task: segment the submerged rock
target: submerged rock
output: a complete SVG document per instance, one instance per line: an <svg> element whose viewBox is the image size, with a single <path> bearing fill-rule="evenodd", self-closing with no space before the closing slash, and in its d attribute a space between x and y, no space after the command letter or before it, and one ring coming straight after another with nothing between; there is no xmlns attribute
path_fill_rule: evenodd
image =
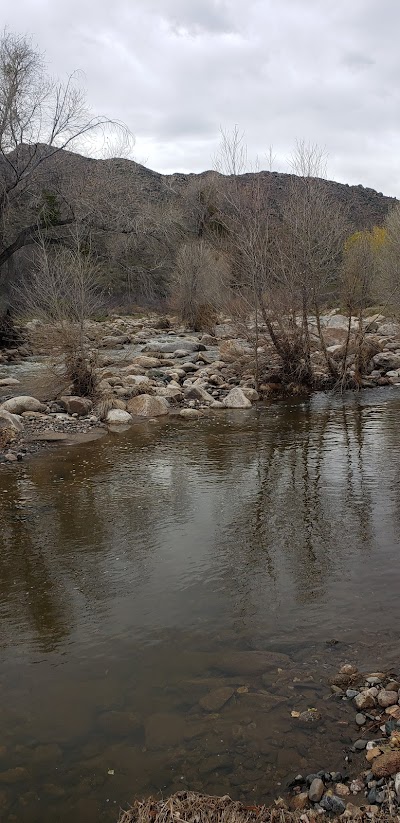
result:
<svg viewBox="0 0 400 823"><path fill-rule="evenodd" d="M213 690L199 700L200 707L209 712L218 712L228 701L234 695L234 688L228 687L221 687Z"/></svg>

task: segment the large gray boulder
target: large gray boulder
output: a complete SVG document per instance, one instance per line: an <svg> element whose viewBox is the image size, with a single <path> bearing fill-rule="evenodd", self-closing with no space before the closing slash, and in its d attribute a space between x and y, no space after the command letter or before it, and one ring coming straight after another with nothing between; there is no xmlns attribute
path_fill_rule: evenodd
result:
<svg viewBox="0 0 400 823"><path fill-rule="evenodd" d="M17 432L23 431L24 427L22 419L19 416L6 411L4 409L0 409L0 429L5 429Z"/></svg>
<svg viewBox="0 0 400 823"><path fill-rule="evenodd" d="M84 416L88 415L91 411L93 406L91 401L88 397L74 396L63 396L58 401L61 406L65 409L68 414L76 414L79 416Z"/></svg>
<svg viewBox="0 0 400 823"><path fill-rule="evenodd" d="M133 415L149 418L166 415L170 412L170 407L167 399L163 397L143 394L130 399L127 404L127 410Z"/></svg>
<svg viewBox="0 0 400 823"><path fill-rule="evenodd" d="M246 397L243 391L240 387L234 387L229 393L225 399L224 404L226 408L239 409L250 408L252 404L250 400Z"/></svg>
<svg viewBox="0 0 400 823"><path fill-rule="evenodd" d="M35 398L30 396L16 396L4 402L0 407L0 411L7 411L13 414L19 415L25 412L36 412L45 411L46 407L41 402Z"/></svg>

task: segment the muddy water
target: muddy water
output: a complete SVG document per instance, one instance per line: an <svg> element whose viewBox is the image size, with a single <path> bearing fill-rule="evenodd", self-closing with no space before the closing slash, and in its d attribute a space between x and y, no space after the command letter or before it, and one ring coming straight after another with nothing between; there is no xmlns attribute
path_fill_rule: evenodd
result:
<svg viewBox="0 0 400 823"><path fill-rule="evenodd" d="M119 807L144 794L162 795L187 787L261 802L277 795L295 773L323 768L342 769L344 748L358 736L350 706L329 700L328 676L346 659L367 667L399 665L400 571L400 480L399 443L400 392L393 388L335 400L322 396L191 422L166 421L141 425L90 444L53 451L0 473L0 624L1 735L0 740L0 817L2 821L116 821ZM222 708L207 712L199 702L215 688L231 688L232 696ZM323 717L319 723L303 724L290 713L316 707Z"/></svg>

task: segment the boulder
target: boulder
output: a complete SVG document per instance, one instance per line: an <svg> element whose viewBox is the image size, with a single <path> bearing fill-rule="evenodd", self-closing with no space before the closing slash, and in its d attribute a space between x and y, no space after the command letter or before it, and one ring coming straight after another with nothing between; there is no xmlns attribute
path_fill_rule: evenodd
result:
<svg viewBox="0 0 400 823"><path fill-rule="evenodd" d="M193 383L192 385L185 388L185 397L189 399L195 399L203 402L207 402L211 403L214 399L210 393L202 386L197 383Z"/></svg>
<svg viewBox="0 0 400 823"><path fill-rule="evenodd" d="M35 398L30 396L16 396L4 402L0 407L0 411L6 411L18 415L25 411L45 411L46 407L41 402Z"/></svg>
<svg viewBox="0 0 400 823"><path fill-rule="evenodd" d="M0 409L0 429L5 429L10 430L15 432L19 432L23 431L24 427L23 423L21 419L18 415L13 414L2 409Z"/></svg>
<svg viewBox="0 0 400 823"><path fill-rule="evenodd" d="M103 338L100 345L105 348L118 348L122 346L131 342L131 339L129 335L120 335L116 336L107 336Z"/></svg>
<svg viewBox="0 0 400 823"><path fill-rule="evenodd" d="M372 772L378 779L390 776L400 771L400 750L386 753L375 759L372 765Z"/></svg>
<svg viewBox="0 0 400 823"><path fill-rule="evenodd" d="M65 409L68 414L76 414L79 416L86 416L91 412L92 408L92 403L90 399L86 397L74 396L63 396L58 401L61 406Z"/></svg>
<svg viewBox="0 0 400 823"><path fill-rule="evenodd" d="M225 399L224 404L226 408L239 409L250 408L252 404L250 400L246 396L243 391L240 387L234 387L229 393Z"/></svg>
<svg viewBox="0 0 400 823"><path fill-rule="evenodd" d="M234 693L234 689L228 686L214 689L200 699L199 704L205 711L212 712L218 712L228 701Z"/></svg>
<svg viewBox="0 0 400 823"><path fill-rule="evenodd" d="M127 411L120 409L111 409L108 413L106 419L107 424L112 425L127 425L133 422L133 418Z"/></svg>
<svg viewBox="0 0 400 823"><path fill-rule="evenodd" d="M157 358L144 355L141 355L135 358L132 365L147 369L160 367L161 361Z"/></svg>
<svg viewBox="0 0 400 823"><path fill-rule="evenodd" d="M0 379L0 387L10 387L20 385L20 381L15 378L9 377L8 378L4 378Z"/></svg>
<svg viewBox="0 0 400 823"><path fill-rule="evenodd" d="M378 334L385 337L400 337L400 325L397 323L392 323L388 322L380 325L378 325Z"/></svg>
<svg viewBox="0 0 400 823"><path fill-rule="evenodd" d="M197 419L201 417L202 417L202 413L199 409L191 408L184 408L179 412L179 416L185 419Z"/></svg>
<svg viewBox="0 0 400 823"><path fill-rule="evenodd" d="M179 345L177 345L177 340L175 339L157 346L157 350L162 353L173 353L179 348L183 349L187 352L193 352L201 350L205 350L206 347L202 344L195 340L179 339Z"/></svg>
<svg viewBox="0 0 400 823"><path fill-rule="evenodd" d="M150 418L169 414L170 407L167 399L159 396L152 396L145 394L129 399L127 406L128 411L133 415L148 418Z"/></svg>
<svg viewBox="0 0 400 823"><path fill-rule="evenodd" d="M312 780L308 794L309 800L314 803L318 803L321 799L324 793L325 787L323 781L317 777Z"/></svg>
<svg viewBox="0 0 400 823"><path fill-rule="evenodd" d="M125 383L131 386L139 386L142 388L149 388L152 384L149 377L142 375L134 375L130 374L123 378Z"/></svg>
<svg viewBox="0 0 400 823"><path fill-rule="evenodd" d="M396 370L400 368L400 354L395 352L383 351L375 355L372 359L373 364L377 369L382 369L386 372L392 370Z"/></svg>

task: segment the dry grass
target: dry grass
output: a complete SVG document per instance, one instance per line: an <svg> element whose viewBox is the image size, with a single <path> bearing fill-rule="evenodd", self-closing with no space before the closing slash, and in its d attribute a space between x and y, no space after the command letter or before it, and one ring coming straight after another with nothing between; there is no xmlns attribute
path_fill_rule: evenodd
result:
<svg viewBox="0 0 400 823"><path fill-rule="evenodd" d="M180 792L164 800L149 799L135 802L131 809L121 813L118 823L179 823L226 823L314 823L322 817L313 811L291 812L283 807L283 801L278 801L273 807L244 805L226 796L222 797L204 795L191 792ZM381 823L400 823L400 816L383 811L373 818L360 810L358 817L351 818L361 823L371 823L371 820ZM333 818L329 815L325 817L332 823L345 818Z"/></svg>

